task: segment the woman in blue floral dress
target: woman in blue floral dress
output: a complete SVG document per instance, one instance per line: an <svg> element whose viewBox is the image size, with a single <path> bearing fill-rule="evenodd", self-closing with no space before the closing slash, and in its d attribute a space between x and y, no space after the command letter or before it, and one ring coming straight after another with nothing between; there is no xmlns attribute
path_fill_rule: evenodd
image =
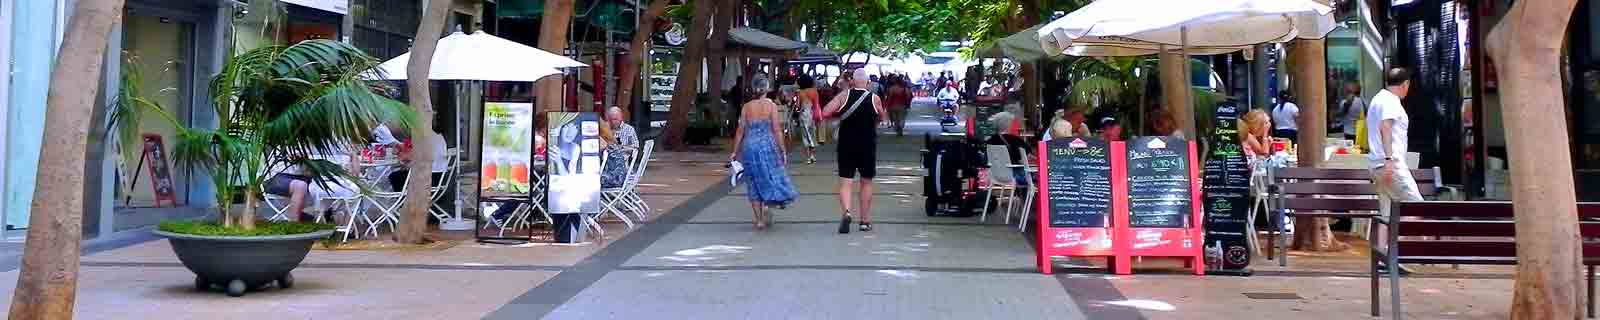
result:
<svg viewBox="0 0 1600 320"><path fill-rule="evenodd" d="M752 82L752 88L757 98L743 105L738 129L735 135L734 151L730 159L739 161L744 169L744 177L742 183L746 184L748 198L752 206L755 228L759 230L766 229L771 222L770 206L785 207L798 196L786 171L787 159L786 145L779 139L783 115L776 104L766 96L770 89L770 81L764 76L757 76Z"/></svg>

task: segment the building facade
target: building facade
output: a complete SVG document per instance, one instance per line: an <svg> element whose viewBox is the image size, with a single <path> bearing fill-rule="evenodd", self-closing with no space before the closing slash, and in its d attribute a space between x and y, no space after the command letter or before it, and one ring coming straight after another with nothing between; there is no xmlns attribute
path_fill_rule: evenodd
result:
<svg viewBox="0 0 1600 320"><path fill-rule="evenodd" d="M115 119L116 94L121 90L134 90L172 114L181 125L205 128L216 126L208 90L209 79L222 67L231 46L242 49L314 39L332 39L349 42L384 60L407 52L422 9L418 0L127 0L123 22L109 35L104 76L98 84L98 106L91 116L96 124L91 131L85 171L87 188L83 215L85 239L151 226L164 219L201 216L214 212L215 194L203 172L191 172L175 166L169 157L159 165L170 169L172 201L157 198L149 164L143 161L148 150L171 154L174 128L149 113L140 119ZM25 234L34 189L51 68L75 0L31 0L27 1L0 1L0 61L6 72L0 76L0 153L0 196L0 241L20 241ZM457 0L450 18L472 26L483 6L482 0ZM136 124L140 136L125 141L113 127ZM150 148L146 143L159 138L164 147Z"/></svg>

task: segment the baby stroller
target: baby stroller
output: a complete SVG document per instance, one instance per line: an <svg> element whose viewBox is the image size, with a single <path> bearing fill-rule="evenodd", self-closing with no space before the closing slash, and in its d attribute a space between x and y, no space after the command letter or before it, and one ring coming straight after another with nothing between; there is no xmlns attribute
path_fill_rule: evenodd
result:
<svg viewBox="0 0 1600 320"><path fill-rule="evenodd" d="M985 163L986 158L970 139L963 135L954 134L935 136L925 133L925 146L921 153L923 165L925 171L923 179L924 185L925 209L927 216L938 216L971 217L978 213L974 211L981 207L985 195L980 194L978 177L979 167Z"/></svg>

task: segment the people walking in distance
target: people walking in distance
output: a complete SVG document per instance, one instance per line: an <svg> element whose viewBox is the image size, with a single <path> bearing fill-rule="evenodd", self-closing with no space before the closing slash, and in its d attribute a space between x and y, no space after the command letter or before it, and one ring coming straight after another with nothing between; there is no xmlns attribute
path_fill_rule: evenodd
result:
<svg viewBox="0 0 1600 320"><path fill-rule="evenodd" d="M1405 157L1408 151L1408 140L1409 117L1400 100L1409 94L1411 74L1408 70L1399 67L1388 70L1385 74L1386 88L1376 94L1366 112L1365 122L1376 128L1367 130L1368 143L1372 149L1368 156L1380 202L1381 214L1389 216L1390 203L1394 201L1418 201L1422 200L1417 184L1410 172ZM1387 249L1387 241L1382 237L1375 237L1374 248L1382 250ZM1378 234L1386 234L1385 225L1376 225ZM1410 272L1403 267L1399 269L1404 273Z"/></svg>
<svg viewBox="0 0 1600 320"><path fill-rule="evenodd" d="M889 78L889 83L887 107L891 121L897 136L904 136L904 127L908 109L912 100L912 94L904 77L894 76Z"/></svg>
<svg viewBox="0 0 1600 320"><path fill-rule="evenodd" d="M861 231L872 231L871 211L873 191L872 180L876 175L877 131L879 125L888 121L881 99L870 92L871 84L864 69L857 69L852 72L851 80L852 88L835 96L827 105L824 111L830 117L840 120L837 151L838 155L838 175L841 179L839 190L840 203L843 213L839 227L839 233L848 233L852 218L852 208L859 209ZM860 207L854 207L852 199L853 190L859 190Z"/></svg>
<svg viewBox="0 0 1600 320"><path fill-rule="evenodd" d="M755 99L743 105L738 128L735 133L734 150L729 159L738 161L744 170L744 182L747 189L747 197L752 206L754 226L758 231L769 227L772 221L770 207L785 207L798 196L786 171L787 163L787 148L778 125L782 120L783 114L767 94L771 89L771 84L767 77L758 75L752 79L751 89Z"/></svg>
<svg viewBox="0 0 1600 320"><path fill-rule="evenodd" d="M798 81L799 88L796 105L801 115L799 121L801 139L806 148L807 156L807 164L814 164L816 160L816 150L819 140L818 130L822 114L815 79L808 75L802 75Z"/></svg>
<svg viewBox="0 0 1600 320"><path fill-rule="evenodd" d="M1293 142L1298 142L1298 126L1297 122L1300 112L1297 105L1293 103L1291 94L1287 91L1280 91L1277 103L1274 107L1271 114L1275 129L1272 135L1275 137L1288 139Z"/></svg>

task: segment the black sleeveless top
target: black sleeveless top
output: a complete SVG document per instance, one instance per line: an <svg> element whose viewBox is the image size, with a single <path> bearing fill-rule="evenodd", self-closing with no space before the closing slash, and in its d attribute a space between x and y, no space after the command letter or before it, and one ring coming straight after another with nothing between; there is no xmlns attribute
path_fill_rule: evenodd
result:
<svg viewBox="0 0 1600 320"><path fill-rule="evenodd" d="M862 89L851 89L847 100L840 110L841 114L846 111L860 99L869 99L860 104L854 112L840 120L839 131L840 143L846 143L853 141L875 141L880 117L873 105L872 96L869 91Z"/></svg>

